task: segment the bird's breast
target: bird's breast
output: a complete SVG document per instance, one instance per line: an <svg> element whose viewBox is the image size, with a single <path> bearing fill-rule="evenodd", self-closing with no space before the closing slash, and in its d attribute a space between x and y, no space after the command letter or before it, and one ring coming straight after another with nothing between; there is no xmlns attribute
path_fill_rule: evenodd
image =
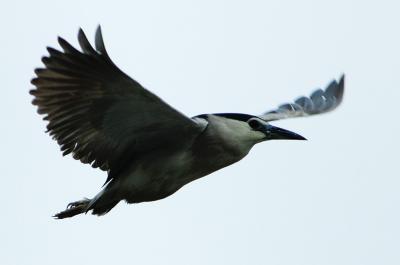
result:
<svg viewBox="0 0 400 265"><path fill-rule="evenodd" d="M172 152L160 152L145 156L134 164L124 176L122 185L127 195L129 201L135 202L156 200L164 198L172 194L178 190L183 186L195 180L210 174L220 169L230 165L242 159L248 152L239 152L237 149L229 147L214 139L203 138L199 137L192 146L183 150L179 150Z"/></svg>

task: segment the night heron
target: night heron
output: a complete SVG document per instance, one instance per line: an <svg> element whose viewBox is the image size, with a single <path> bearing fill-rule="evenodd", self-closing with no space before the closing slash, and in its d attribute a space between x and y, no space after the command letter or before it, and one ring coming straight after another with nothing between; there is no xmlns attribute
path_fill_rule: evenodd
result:
<svg viewBox="0 0 400 265"><path fill-rule="evenodd" d="M95 50L89 43L83 31L79 30L78 39L82 51L77 50L62 38L58 38L62 51L47 47L50 56L41 58L46 67L35 69L36 77L31 82L36 88L29 92L34 96L33 104L38 106L38 113L45 115L44 120L48 121L47 130L59 144L64 155L72 153L75 159L107 172L108 176L103 188L95 197L70 203L65 211L55 214L56 218L65 218L90 211L96 215L104 215L122 200L131 203L136 203L159 200L171 195L188 183L241 160L255 144L274 139L305 140L301 135L274 126L268 123L275 120L312 115L331 111L341 103L344 89L344 76L338 81L332 81L325 90L318 89L308 97L300 97L292 103L284 104L276 109L258 116L235 113L203 114L190 118L177 111L120 70L111 60L105 48L99 26L95 36Z"/></svg>

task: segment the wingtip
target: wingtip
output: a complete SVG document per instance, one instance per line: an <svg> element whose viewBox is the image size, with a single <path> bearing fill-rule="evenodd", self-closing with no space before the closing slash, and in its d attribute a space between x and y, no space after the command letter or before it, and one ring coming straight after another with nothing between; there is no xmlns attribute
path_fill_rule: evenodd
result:
<svg viewBox="0 0 400 265"><path fill-rule="evenodd" d="M98 54L97 52L92 46L88 40L86 36L86 35L82 29L83 28L79 28L78 35L78 41L81 48L83 52L84 53L92 56L96 56Z"/></svg>
<svg viewBox="0 0 400 265"><path fill-rule="evenodd" d="M339 102L341 102L343 98L345 86L345 74L343 73L340 78L338 83L337 90L337 96L339 100Z"/></svg>
<svg viewBox="0 0 400 265"><path fill-rule="evenodd" d="M340 103L342 99L344 91L345 74L342 74L339 79L335 79L326 87L325 92L328 95L335 97L338 103Z"/></svg>
<svg viewBox="0 0 400 265"><path fill-rule="evenodd" d="M58 36L57 39L58 43L62 46L66 41L65 39L60 36Z"/></svg>
<svg viewBox="0 0 400 265"><path fill-rule="evenodd" d="M31 79L30 82L32 85L37 86L38 86L40 81L39 77L35 77Z"/></svg>
<svg viewBox="0 0 400 265"><path fill-rule="evenodd" d="M96 30L96 34L100 34L101 36L101 26L102 25L98 24Z"/></svg>
<svg viewBox="0 0 400 265"><path fill-rule="evenodd" d="M82 41L86 42L84 41L88 42L88 40L84 31L81 27L80 27L78 31L78 41Z"/></svg>
<svg viewBox="0 0 400 265"><path fill-rule="evenodd" d="M33 96L36 96L37 92L37 90L35 89L31 89L30 91L29 89L29 94ZM33 105L33 102L32 103Z"/></svg>
<svg viewBox="0 0 400 265"><path fill-rule="evenodd" d="M339 86L344 88L345 80L346 75L343 73L340 78L339 81Z"/></svg>
<svg viewBox="0 0 400 265"><path fill-rule="evenodd" d="M85 34L82 28L80 27L78 31L78 41L85 41L83 40L87 39Z"/></svg>
<svg viewBox="0 0 400 265"><path fill-rule="evenodd" d="M99 24L98 26L95 33L95 45L97 50L101 52L105 51L104 50L104 44L102 36L101 26Z"/></svg>
<svg viewBox="0 0 400 265"><path fill-rule="evenodd" d="M79 27L78 34L84 34L84 32L82 28L83 27Z"/></svg>
<svg viewBox="0 0 400 265"><path fill-rule="evenodd" d="M102 34L101 25L99 24L95 33L95 46L96 50L108 60L111 61L111 60L109 57L106 49L105 46Z"/></svg>

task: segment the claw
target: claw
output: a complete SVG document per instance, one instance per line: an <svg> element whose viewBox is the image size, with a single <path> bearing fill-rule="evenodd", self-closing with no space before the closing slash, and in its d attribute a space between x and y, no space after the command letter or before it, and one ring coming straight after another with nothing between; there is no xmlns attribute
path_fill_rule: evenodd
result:
<svg viewBox="0 0 400 265"><path fill-rule="evenodd" d="M70 209L75 207L79 207L78 206L86 204L89 200L88 198L84 198L84 199L78 201L72 202L67 205L66 209Z"/></svg>

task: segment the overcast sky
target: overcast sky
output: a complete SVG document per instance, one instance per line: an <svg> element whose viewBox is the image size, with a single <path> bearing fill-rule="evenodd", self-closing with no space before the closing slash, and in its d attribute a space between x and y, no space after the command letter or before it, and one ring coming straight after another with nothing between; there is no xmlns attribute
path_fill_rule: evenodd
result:
<svg viewBox="0 0 400 265"><path fill-rule="evenodd" d="M330 1L269 0L225 1L220 0L118 1L38 1L5 1L0 10L1 131L1 191L0 264L69 264L174 264L198 264L345 265L400 264L400 177L399 168L400 28L399 1L340 0ZM91 42L99 22L110 55L118 66L146 87L189 116L202 113L225 112L261 113L325 85L343 73L347 76L344 103L338 110L325 115L273 123L304 135L309 141L277 141L260 144L241 162L187 185L174 195L160 201L135 205L120 204L104 217L85 215L62 221L52 220L51 215L65 208L68 202L95 195L106 178L105 173L62 155L56 143L45 132L45 124L30 103L32 98L28 93L34 68L41 66L40 57L46 54L45 46L58 47L56 39L59 34L75 45L78 28L82 26Z"/></svg>

